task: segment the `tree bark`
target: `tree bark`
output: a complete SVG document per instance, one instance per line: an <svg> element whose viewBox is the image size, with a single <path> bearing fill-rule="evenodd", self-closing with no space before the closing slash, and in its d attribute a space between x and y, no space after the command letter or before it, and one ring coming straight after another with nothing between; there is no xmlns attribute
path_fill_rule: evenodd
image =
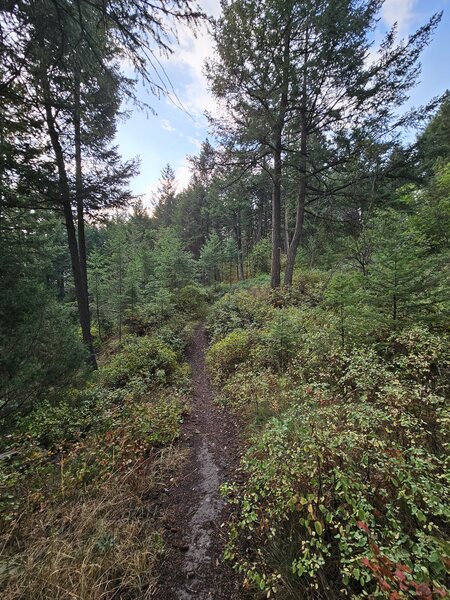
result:
<svg viewBox="0 0 450 600"><path fill-rule="evenodd" d="M245 279L244 266L242 247L242 236L240 218L240 213L241 212L237 211L234 216L235 220L235 228L234 226L235 231L236 243L238 251L238 276L241 281Z"/></svg>
<svg viewBox="0 0 450 600"><path fill-rule="evenodd" d="M74 280L75 292L77 302L79 318L83 339L88 351L88 362L95 370L97 367L96 358L91 335L89 305L83 280L74 220L72 212L70 188L65 163L64 156L57 129L55 123L50 97L49 84L45 73L42 81L44 93L44 106L48 131L55 157L58 171L59 186L63 211L67 233L69 250Z"/></svg>
<svg viewBox="0 0 450 600"><path fill-rule="evenodd" d="M286 286L291 287L293 280L293 275L298 248L302 239L303 229L306 194L306 178L307 156L307 133L305 119L305 115L302 116L300 155L300 169L301 177L299 187L297 200L296 221L293 236L288 248L286 269L284 282Z"/></svg>
<svg viewBox="0 0 450 600"><path fill-rule="evenodd" d="M308 141L307 114L307 107L306 103L307 91L308 65L308 27L305 33L305 44L302 87L302 97L300 113L301 124L300 139L300 162L299 166L300 174L300 180L297 201L296 220L295 227L292 239L287 250L287 260L284 284L288 287L292 286L294 269L298 248L302 239L306 196L307 161Z"/></svg>
<svg viewBox="0 0 450 600"><path fill-rule="evenodd" d="M271 274L271 288L279 288L281 281L281 193L281 178L282 170L281 147L281 132L280 134L276 149L274 153L274 167L273 176L272 199L272 251Z"/></svg>
<svg viewBox="0 0 450 600"><path fill-rule="evenodd" d="M274 165L272 177L272 252L271 275L271 288L279 288L281 281L281 232L282 216L281 212L282 168L282 139L286 113L288 104L289 79L290 71L290 33L291 28L289 24L286 28L284 36L283 61L283 72L282 91L280 100L279 115L274 130L274 148L273 153Z"/></svg>
<svg viewBox="0 0 450 600"><path fill-rule="evenodd" d="M284 234L285 240L284 239L285 250L287 254L290 245L289 220L289 204L287 200L287 198L285 198L284 215Z"/></svg>
<svg viewBox="0 0 450 600"><path fill-rule="evenodd" d="M76 69L74 80L74 116L73 114L74 126L75 160L75 189L77 213L77 222L78 244L81 272L87 298L89 298L88 290L87 269L87 259L85 233L84 204L83 193L82 159L81 152L81 125L80 80L79 74Z"/></svg>

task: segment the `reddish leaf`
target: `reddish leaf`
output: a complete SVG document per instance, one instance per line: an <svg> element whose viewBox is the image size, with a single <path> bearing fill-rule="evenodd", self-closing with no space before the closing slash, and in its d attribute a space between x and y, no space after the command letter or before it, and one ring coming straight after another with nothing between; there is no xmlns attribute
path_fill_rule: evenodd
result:
<svg viewBox="0 0 450 600"><path fill-rule="evenodd" d="M401 582L405 581L406 577L403 571L399 569L398 568L395 572L395 575Z"/></svg>
<svg viewBox="0 0 450 600"><path fill-rule="evenodd" d="M417 596L426 600L432 600L432 593L428 585L427 585L423 583L417 586Z"/></svg>
<svg viewBox="0 0 450 600"><path fill-rule="evenodd" d="M391 590L391 586L383 579L380 578L379 580L379 584L382 589L386 591L390 591Z"/></svg>
<svg viewBox="0 0 450 600"><path fill-rule="evenodd" d="M371 543L371 548L376 556L378 556L380 555L380 551L378 545L374 543Z"/></svg>
<svg viewBox="0 0 450 600"><path fill-rule="evenodd" d="M362 521L357 521L357 526L368 534L369 534L369 529L367 525Z"/></svg>

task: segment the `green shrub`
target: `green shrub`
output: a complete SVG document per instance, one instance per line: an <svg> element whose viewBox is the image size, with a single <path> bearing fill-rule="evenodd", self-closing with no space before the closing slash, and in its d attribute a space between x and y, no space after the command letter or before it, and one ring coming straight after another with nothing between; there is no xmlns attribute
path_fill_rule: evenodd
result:
<svg viewBox="0 0 450 600"><path fill-rule="evenodd" d="M273 309L268 302L268 291L260 290L256 288L250 291L241 291L227 294L218 301L213 307L208 316L208 329L214 341L237 329L255 328L262 327L270 317Z"/></svg>
<svg viewBox="0 0 450 600"><path fill-rule="evenodd" d="M153 337L143 337L141 338L132 338L126 342L122 351L114 356L109 363L101 368L99 374L100 380L104 385L112 387L124 387L130 379L137 376L158 383L168 383L177 368L177 357L174 351L161 341Z"/></svg>
<svg viewBox="0 0 450 600"><path fill-rule="evenodd" d="M251 333L243 330L238 330L230 332L226 337L212 345L207 354L206 359L207 365L213 378L216 383L223 381L235 370L238 365L242 363L248 358L250 349L252 344L252 338Z"/></svg>
<svg viewBox="0 0 450 600"><path fill-rule="evenodd" d="M350 281L344 276L327 295L326 303L300 302L292 291L256 296L260 318L254 318L248 297L223 299L213 308L211 325L219 338L223 331L232 331L211 346L207 362L224 395L223 400L241 414L254 431L252 446L242 462L245 484L223 486L234 509L226 554L250 586L263 591L266 597L292 598L361 597L398 599L409 597L437 598L447 595L445 567L449 559L445 532L448 528L450 491L447 463L450 423L448 401L449 343L444 335L416 326L393 332L371 317L360 297L347 298L345 320L339 310L343 289Z"/></svg>
<svg viewBox="0 0 450 600"><path fill-rule="evenodd" d="M250 254L250 262L252 267L252 271L255 275L261 273L266 274L270 273L272 244L271 239L272 238L268 237L258 241L253 247Z"/></svg>
<svg viewBox="0 0 450 600"><path fill-rule="evenodd" d="M192 318L201 318L205 316L207 308L208 295L204 288L196 285L188 285L179 290L176 295L176 305L178 310L188 315Z"/></svg>
<svg viewBox="0 0 450 600"><path fill-rule="evenodd" d="M226 554L249 581L272 596L280 592L291 597L385 597L385 590L398 593L422 586L436 591L445 587L446 542L444 536L449 516L450 489L448 480L442 477L442 465L437 458L414 444L402 444L401 430L409 429L411 437L421 422L404 420L398 411L387 412L368 404L338 402L320 391L309 390L309 398L292 408L284 417L271 421L263 434L259 433L242 464L247 479L244 487L226 486L225 490L236 507L235 518ZM246 540L246 553L239 549L242 538Z"/></svg>
<svg viewBox="0 0 450 600"><path fill-rule="evenodd" d="M186 342L183 336L181 331L182 327L181 322L179 328L175 326L175 324L172 319L169 323L158 328L158 330L154 333L153 337L160 341L175 352L180 359L186 347Z"/></svg>
<svg viewBox="0 0 450 600"><path fill-rule="evenodd" d="M95 414L94 401L88 395L69 390L63 398L59 398L57 403L51 402L47 399L40 401L33 411L28 415L18 420L17 429L24 438L46 448L55 448L62 445L69 445L86 433L90 429Z"/></svg>
<svg viewBox="0 0 450 600"><path fill-rule="evenodd" d="M299 345L302 328L302 313L296 309L281 309L275 312L274 317L263 334L260 358L265 361L276 370L281 371L285 370L291 360L299 350Z"/></svg>

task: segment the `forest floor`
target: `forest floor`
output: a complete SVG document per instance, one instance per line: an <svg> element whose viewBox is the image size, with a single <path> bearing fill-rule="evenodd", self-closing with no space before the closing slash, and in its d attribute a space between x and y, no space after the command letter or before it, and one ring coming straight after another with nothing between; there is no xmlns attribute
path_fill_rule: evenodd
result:
<svg viewBox="0 0 450 600"><path fill-rule="evenodd" d="M239 461L238 424L230 413L214 402L214 394L209 382L205 364L205 351L208 345L204 327L199 325L188 350L188 360L192 371L193 389L193 399L191 409L183 423L180 444L187 454L182 473L167 492L166 509L166 542L169 549L161 569L160 583L154 594L155 600L235 600L241 598L236 576L229 565L222 561L225 532L229 511L220 494L220 485L235 476Z"/></svg>

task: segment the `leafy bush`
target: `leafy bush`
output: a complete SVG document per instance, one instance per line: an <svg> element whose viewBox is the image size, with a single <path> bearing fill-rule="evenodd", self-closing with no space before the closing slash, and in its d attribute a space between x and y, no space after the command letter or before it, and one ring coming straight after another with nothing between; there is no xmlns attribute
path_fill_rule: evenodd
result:
<svg viewBox="0 0 450 600"><path fill-rule="evenodd" d="M0 505L1 585L3 598L29 597L34 598L67 598L66 589L80 597L94 599L103 596L141 596L154 586L157 575L157 564L163 549L158 519L149 515L149 498L167 484L181 458L177 450L169 446L179 435L182 416L186 409L185 391L188 387L188 368L178 363L176 353L156 338L135 338L127 341L121 351L79 390L56 391L17 423L17 431L7 438L7 447L13 450L9 459L0 461Z"/></svg>
<svg viewBox="0 0 450 600"><path fill-rule="evenodd" d="M250 254L250 260L252 268L252 272L255 274L264 273L270 273L271 257L272 245L270 236L260 240L254 245Z"/></svg>
<svg viewBox="0 0 450 600"><path fill-rule="evenodd" d="M177 368L177 358L176 353L161 341L153 337L144 337L142 338L131 338L126 342L122 351L113 357L108 364L100 369L100 379L104 385L112 387L123 387L131 378L138 376L155 382L162 383L169 381Z"/></svg>
<svg viewBox="0 0 450 600"><path fill-rule="evenodd" d="M93 398L75 391L68 391L63 398L58 398L57 403L52 403L47 399L41 401L31 413L17 422L17 427L21 435L31 442L47 448L55 448L59 446L71 444L85 434L91 427L93 422L98 415Z"/></svg>
<svg viewBox="0 0 450 600"><path fill-rule="evenodd" d="M403 418L402 414L394 411L390 413L368 404L339 402L320 391L309 390L309 398L289 410L283 417L270 422L263 434L259 434L243 462L247 480L242 490L233 485L225 488L237 510L226 555L235 562L247 579L266 592L290 591L290 597L355 596L385 597L385 592L400 593L406 589L444 590L446 559L444 533L449 515L450 486L443 476L439 459L412 444L402 444L400 432L408 428L412 438L420 422ZM243 554L236 543L245 537L247 549ZM384 560L383 569L377 567Z"/></svg>
<svg viewBox="0 0 450 600"><path fill-rule="evenodd" d="M61 387L74 380L78 370L82 369L85 356L85 350L73 322L69 307L52 299L49 293L40 286L31 287L19 277L15 289L3 290L0 300L0 373L0 415L20 414L28 411L43 391L53 387Z"/></svg>
<svg viewBox="0 0 450 600"><path fill-rule="evenodd" d="M214 341L237 329L250 328L255 328L263 326L271 314L273 310L266 300L268 296L267 292L255 288L250 291L241 291L223 296L212 308L208 317L208 329Z"/></svg>
<svg viewBox="0 0 450 600"><path fill-rule="evenodd" d="M221 382L234 371L237 366L248 358L250 349L252 342L252 337L250 333L243 330L235 330L230 333L224 338L212 345L207 354L206 360L208 368L216 383Z"/></svg>
<svg viewBox="0 0 450 600"><path fill-rule="evenodd" d="M295 355L298 351L299 340L302 327L301 317L302 313L296 309L279 309L275 314L267 330L265 330L262 338L263 342L263 352L269 364L278 371L284 371L289 362Z"/></svg>
<svg viewBox="0 0 450 600"><path fill-rule="evenodd" d="M205 289L195 285L188 285L179 290L176 295L176 305L178 310L190 316L190 318L201 318L205 316L207 308L207 301L208 297Z"/></svg>
<svg viewBox="0 0 450 600"><path fill-rule="evenodd" d="M365 306L363 300L343 317L339 310L342 288L337 278L324 303L306 302L283 290L256 299L267 308L258 307L264 319L243 318L238 302L229 302L231 310L217 302L217 332L242 325L212 345L207 358L210 369L221 386L223 400L245 417L253 433L250 449L242 461L245 483L224 485L224 491L234 508L226 554L249 586L279 598L365 597L398 599L411 596L432 599L447 595L445 569L449 559L444 533L448 527L450 490L446 467L450 413L446 399L448 394L449 346L446 336L417 325L392 332L372 320L372 331L365 331L363 321L371 312L358 314L358 308ZM352 279L343 276L344 288ZM346 301L348 310L355 298Z"/></svg>

